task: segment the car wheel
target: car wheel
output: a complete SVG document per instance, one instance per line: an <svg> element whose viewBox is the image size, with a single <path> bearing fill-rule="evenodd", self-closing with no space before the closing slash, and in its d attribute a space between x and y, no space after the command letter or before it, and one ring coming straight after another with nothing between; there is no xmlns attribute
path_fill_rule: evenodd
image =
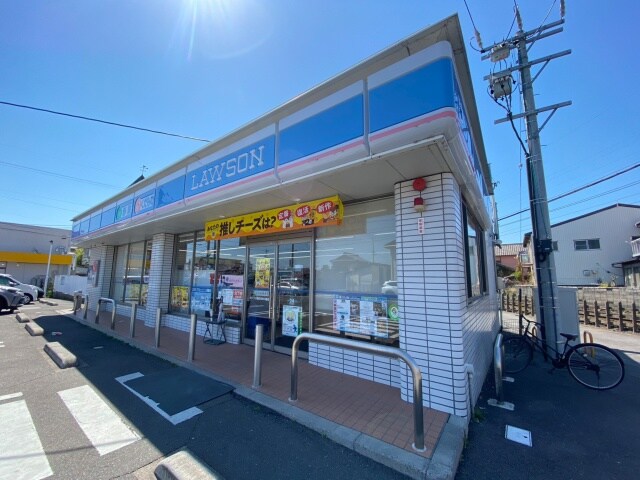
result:
<svg viewBox="0 0 640 480"><path fill-rule="evenodd" d="M32 295L28 294L25 294L25 298L26 298L25 304L28 304L32 302L33 300L33 299Z"/></svg>

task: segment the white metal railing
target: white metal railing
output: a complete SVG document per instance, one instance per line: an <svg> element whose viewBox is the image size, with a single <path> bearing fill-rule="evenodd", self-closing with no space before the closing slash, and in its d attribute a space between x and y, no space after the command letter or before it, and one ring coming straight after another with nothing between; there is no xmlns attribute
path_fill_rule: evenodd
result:
<svg viewBox="0 0 640 480"><path fill-rule="evenodd" d="M289 400L293 402L297 401L298 353L300 343L305 340L356 350L402 360L406 363L412 373L413 379L414 432L414 441L413 448L418 451L425 451L424 440L423 408L422 393L422 373L416 363L409 354L400 349L376 344L371 344L353 340L311 333L302 333L295 338L292 348L291 390Z"/></svg>
<svg viewBox="0 0 640 480"><path fill-rule="evenodd" d="M630 243L632 251L632 257L636 257L640 256L640 237L639 239L633 240Z"/></svg>

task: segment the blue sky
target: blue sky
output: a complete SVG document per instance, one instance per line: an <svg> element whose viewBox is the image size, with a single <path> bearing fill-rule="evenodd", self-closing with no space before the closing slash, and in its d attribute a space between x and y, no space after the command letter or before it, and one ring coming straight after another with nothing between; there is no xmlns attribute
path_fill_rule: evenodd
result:
<svg viewBox="0 0 640 480"><path fill-rule="evenodd" d="M26 105L211 140L215 140L415 32L457 12L462 24L487 154L491 165L500 218L529 207L526 173L517 139L508 124L493 125L505 112L490 99L484 79L493 66L476 52L472 24L463 1L313 0L176 0L170 1L0 0L0 60L4 68L0 80L0 101ZM637 82L640 55L632 40L640 8L637 1L622 0L607 8L595 0L567 1L565 31L535 44L529 53L532 59L570 48L574 53L551 62L534 84L538 107L569 100L574 104L558 111L542 131L543 157L549 199L640 162L640 139L636 119L640 98ZM206 145L200 142L142 132L8 106L0 104L0 221L70 228L71 218L122 190L140 175L143 164L148 176ZM640 204L640 167L607 182L549 204L552 224L619 202ZM513 0L466 0L485 47L506 37L513 22ZM548 14L547 23L559 19L559 0L520 0L525 31L538 27ZM518 242L532 229L528 213L501 221L501 238L506 243Z"/></svg>

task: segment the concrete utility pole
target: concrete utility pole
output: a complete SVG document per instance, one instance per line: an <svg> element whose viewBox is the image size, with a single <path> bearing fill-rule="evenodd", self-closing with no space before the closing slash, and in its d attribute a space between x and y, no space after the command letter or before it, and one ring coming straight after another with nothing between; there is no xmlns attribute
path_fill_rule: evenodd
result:
<svg viewBox="0 0 640 480"><path fill-rule="evenodd" d="M513 37L481 51L491 53L481 58L489 58L495 62L504 60L509 57L511 49L517 49L517 65L485 77L491 84L492 94L495 100L511 95L513 79L510 74L517 70L520 75L520 85L525 113L513 115L510 109L510 101L507 102L507 117L496 121L496 124L509 121L517 134L513 119L526 118L528 150L518 135L522 147L525 152L533 232L533 236L540 317L538 321L543 324L545 342L557 349L561 347L562 341L557 338L560 319L557 285L552 240L540 139L540 133L553 114L560 108L571 104L571 102L564 102L537 109L535 103L533 83L550 60L572 53L568 50L530 61L527 52L536 41L562 31L562 28L555 28L564 23L563 19L527 32L523 31L519 13L516 9L519 30ZM547 111L551 111L542 126L538 126L538 114ZM532 79L531 66L543 63L538 73Z"/></svg>

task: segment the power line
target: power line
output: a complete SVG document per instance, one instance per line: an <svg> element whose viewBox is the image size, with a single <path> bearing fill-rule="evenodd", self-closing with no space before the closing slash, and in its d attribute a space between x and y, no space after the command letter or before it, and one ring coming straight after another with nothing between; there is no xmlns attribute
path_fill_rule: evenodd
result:
<svg viewBox="0 0 640 480"><path fill-rule="evenodd" d="M628 172L636 168L640 167L640 163L636 163L636 164L626 168L626 169L619 171L583 186L579 187L575 189L550 199L547 203L560 199L578 192L596 185L603 182L611 179ZM498 222L512 217L525 212L529 210L527 209L519 211L498 219Z"/></svg>
<svg viewBox="0 0 640 480"><path fill-rule="evenodd" d="M2 164L17 168L27 169L32 172L37 172L57 177L76 181L80 181L87 184L91 184L111 188L119 188L117 186L95 181L58 173L45 170L37 169L32 167L8 162L0 161L0 164Z"/></svg>
<svg viewBox="0 0 640 480"><path fill-rule="evenodd" d="M158 134L175 137L197 141L209 143L212 141L211 140L177 134L140 127L103 120L94 118L72 114L36 107L8 102L4 101L0 101L0 104L43 112L63 116L84 120L90 121L126 128Z"/></svg>

